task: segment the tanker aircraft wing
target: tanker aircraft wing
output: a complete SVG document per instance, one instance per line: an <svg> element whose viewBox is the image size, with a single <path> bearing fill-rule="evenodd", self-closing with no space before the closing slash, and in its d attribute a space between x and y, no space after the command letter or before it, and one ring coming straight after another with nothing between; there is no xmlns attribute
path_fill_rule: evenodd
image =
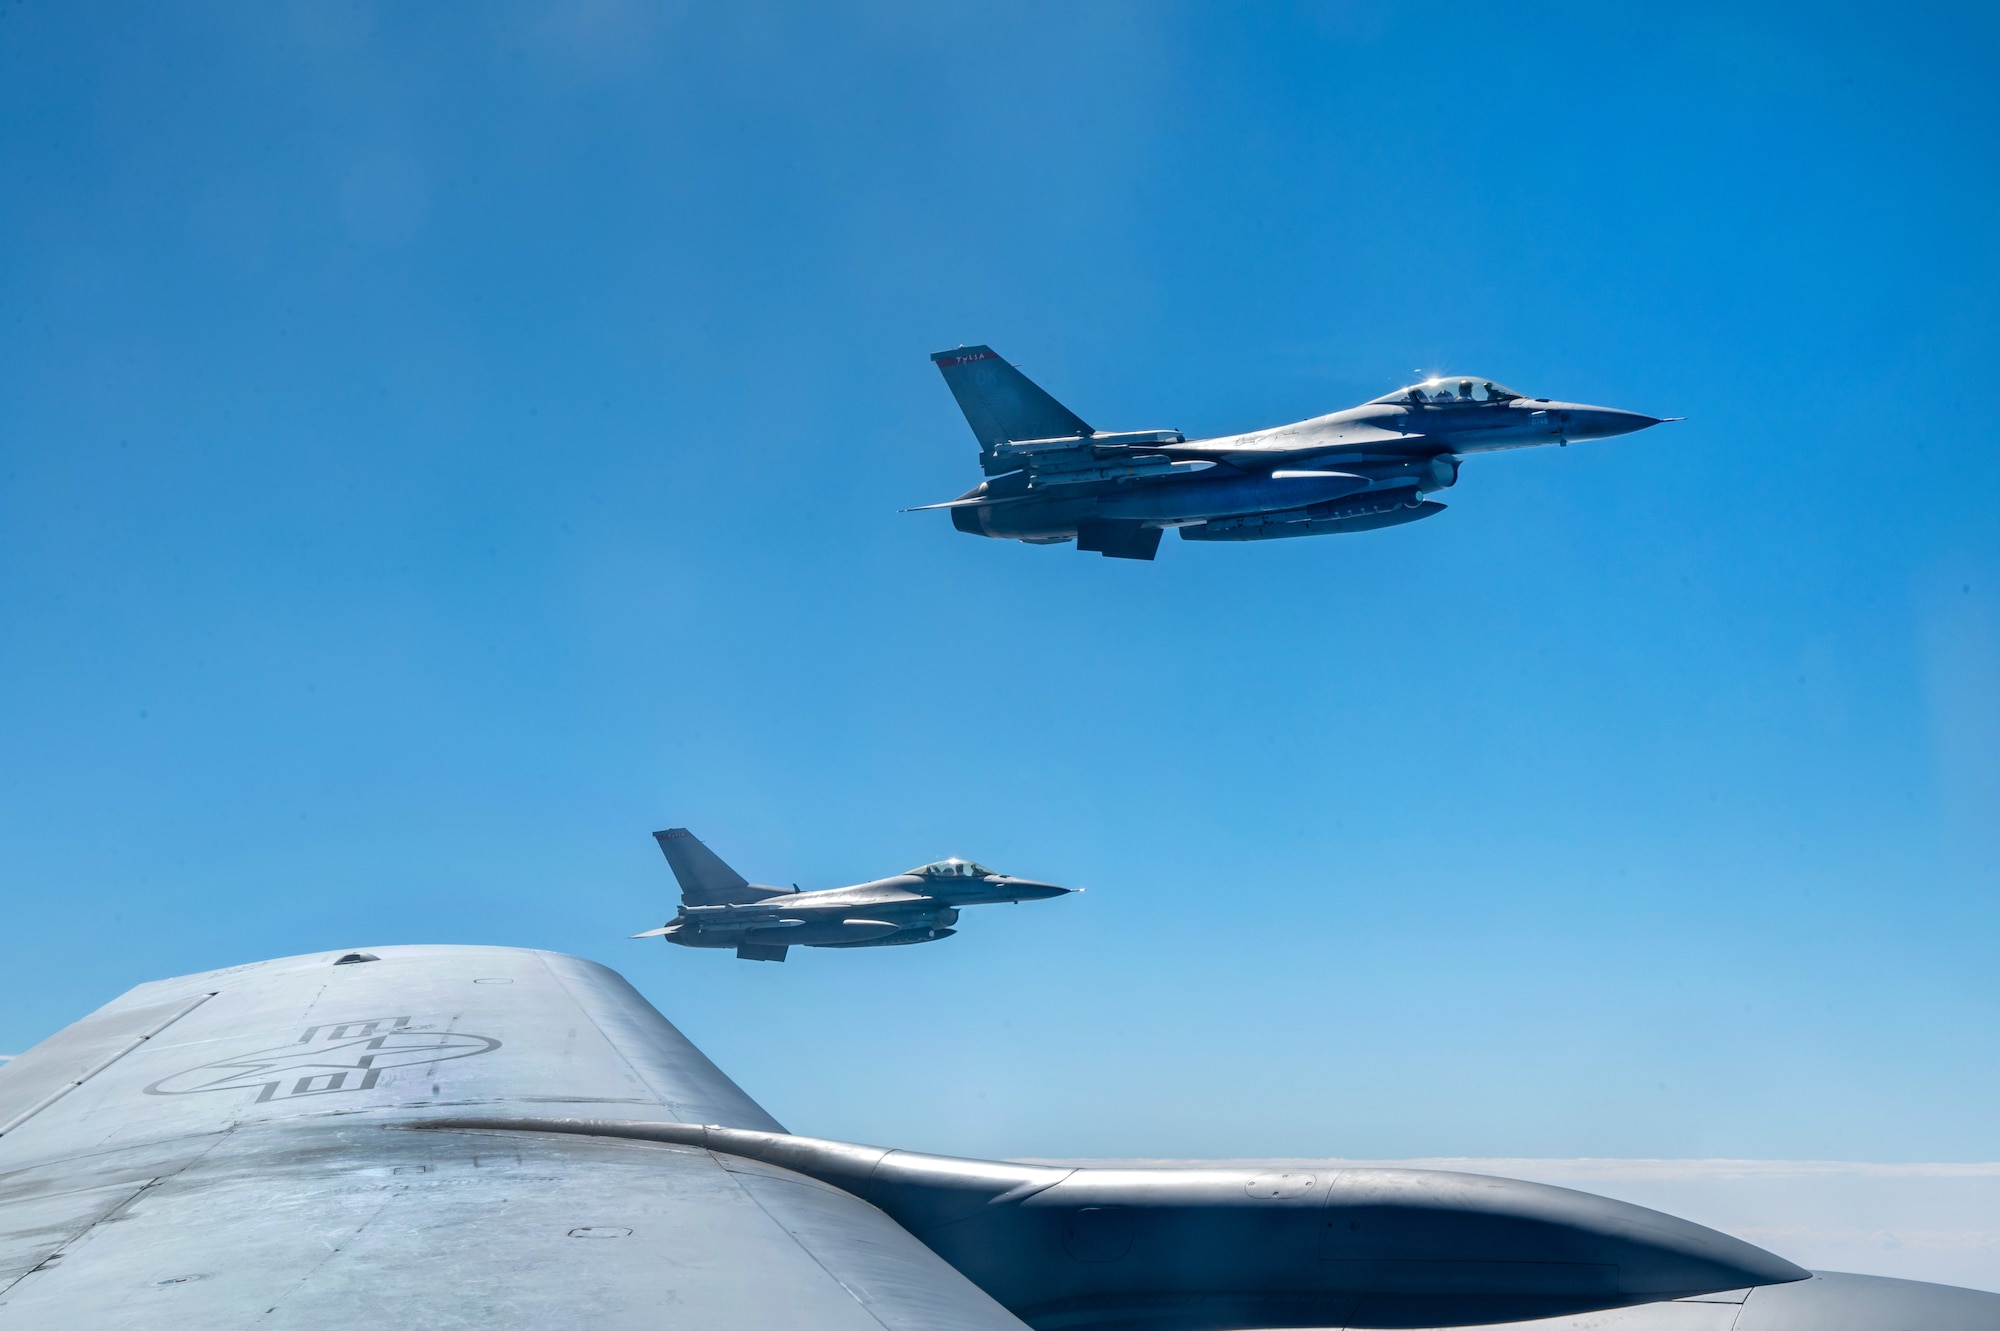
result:
<svg viewBox="0 0 2000 1331"><path fill-rule="evenodd" d="M1541 1331L1986 1331L2000 1324L2000 1295L1868 1277L1813 1276L1770 1252L1671 1216L1561 1188L1448 1172L1325 1165L1106 1169L953 1159L790 1135L611 970L560 954L499 948L389 947L271 961L142 985L0 1068L0 1331L112 1328L783 1328L787 1331L1110 1331L1114 1328L1451 1327L1539 1320Z"/></svg>
<svg viewBox="0 0 2000 1331"><path fill-rule="evenodd" d="M367 954L319 954L144 985L0 1069L0 1328L773 1327L851 1331L936 1327L1019 1331L1020 1322L873 1205L813 1180L696 1149L569 1135L407 1129L439 1114L590 1115L779 1132L775 1122L612 971L560 954L491 948L384 947Z"/></svg>

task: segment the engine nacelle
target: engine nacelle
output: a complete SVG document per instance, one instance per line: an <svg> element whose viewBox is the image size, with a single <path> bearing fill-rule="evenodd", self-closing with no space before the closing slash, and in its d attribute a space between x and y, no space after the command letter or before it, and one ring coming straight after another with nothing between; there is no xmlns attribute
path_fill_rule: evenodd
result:
<svg viewBox="0 0 2000 1331"><path fill-rule="evenodd" d="M428 1122L424 1127L545 1131L665 1142L707 1148L732 1168L784 1169L852 1193L877 1206L1016 1316L1044 1331L1116 1331L1141 1325L1184 1331L1237 1331L1241 1328L1466 1326L1559 1316L1806 1279L1808 1272L1766 1251L1683 1220L1601 1197L1509 1179L1432 1171L1331 1166L1098 1169L956 1159L783 1134L688 1124L571 1119L466 1118Z"/></svg>

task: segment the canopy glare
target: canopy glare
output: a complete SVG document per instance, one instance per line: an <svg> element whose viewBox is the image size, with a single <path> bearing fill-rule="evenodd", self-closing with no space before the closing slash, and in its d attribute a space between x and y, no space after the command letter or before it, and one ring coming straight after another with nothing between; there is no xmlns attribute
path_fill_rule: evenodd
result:
<svg viewBox="0 0 2000 1331"><path fill-rule="evenodd" d="M921 865L908 871L910 876L932 877L982 878L996 876L996 872L985 866L972 861L953 857Z"/></svg>
<svg viewBox="0 0 2000 1331"><path fill-rule="evenodd" d="M1503 402L1526 396L1494 381L1462 376L1438 376L1372 400L1374 403L1403 405L1408 404L1444 405L1471 402Z"/></svg>

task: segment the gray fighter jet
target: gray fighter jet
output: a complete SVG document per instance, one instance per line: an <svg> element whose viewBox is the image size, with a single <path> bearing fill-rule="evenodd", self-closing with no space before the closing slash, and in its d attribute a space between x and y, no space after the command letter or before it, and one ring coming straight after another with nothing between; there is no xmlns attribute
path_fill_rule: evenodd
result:
<svg viewBox="0 0 2000 1331"><path fill-rule="evenodd" d="M654 833L680 886L683 905L672 922L632 937L661 937L685 947L734 948L739 959L783 962L791 945L836 948L891 946L933 941L953 935L960 907L1051 898L1073 890L1047 883L1003 875L975 862L954 858L929 863L889 877L847 887L811 891L749 883L683 827Z"/></svg>
<svg viewBox="0 0 2000 1331"><path fill-rule="evenodd" d="M932 354L979 442L982 468L989 478L955 500L922 508L947 509L960 532L1041 544L1075 540L1079 549L1120 558L1151 560L1167 527L1189 540L1243 541L1364 531L1432 517L1446 507L1428 495L1454 485L1464 456L1507 449L1609 438L1668 420L1623 410L1531 397L1478 376L1437 376L1343 411L1275 428L1189 441L1178 430L1096 431L987 346L967 346Z"/></svg>

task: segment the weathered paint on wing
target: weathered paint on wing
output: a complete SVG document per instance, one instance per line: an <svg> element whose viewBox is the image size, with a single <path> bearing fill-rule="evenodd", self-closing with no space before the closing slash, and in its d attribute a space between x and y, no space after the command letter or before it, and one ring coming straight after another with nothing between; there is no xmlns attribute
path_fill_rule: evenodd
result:
<svg viewBox="0 0 2000 1331"><path fill-rule="evenodd" d="M1399 1327L1486 1324L1540 1310L1542 1331L1988 1331L2000 1323L2000 1296L1899 1281L1803 1273L1778 1257L1682 1220L1585 1194L1492 1178L1409 1170L1099 1169L954 1159L789 1135L613 972L573 957L496 948L402 947L291 958L140 986L0 1072L0 1329L284 1327L663 1327L891 1331L1102 1331L1135 1326L1224 1331L1260 1326Z"/></svg>
<svg viewBox="0 0 2000 1331"><path fill-rule="evenodd" d="M560 954L492 948L373 948L378 961L335 966L338 952L294 958L142 986L0 1070L0 1122L48 1102L0 1139L0 1328L442 1327L755 1327L1020 1329L1017 1321L879 1211L848 1194L782 1171L732 1172L706 1151L643 1143L407 1131L403 1124L443 1113L613 1112L669 1122L725 1122L769 1132L780 1127L612 971ZM179 1008L189 1009L140 1043L133 1040Z"/></svg>

